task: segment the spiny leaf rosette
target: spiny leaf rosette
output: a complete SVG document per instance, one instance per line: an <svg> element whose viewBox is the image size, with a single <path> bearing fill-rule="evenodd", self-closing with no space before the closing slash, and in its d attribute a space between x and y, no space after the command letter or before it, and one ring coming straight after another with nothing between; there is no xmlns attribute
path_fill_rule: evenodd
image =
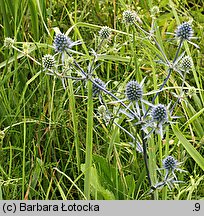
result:
<svg viewBox="0 0 204 216"><path fill-rule="evenodd" d="M60 33L56 35L54 39L54 47L56 52L63 52L67 49L71 47L70 46L72 43L71 39L67 36L64 34Z"/></svg>
<svg viewBox="0 0 204 216"><path fill-rule="evenodd" d="M191 26L188 22L185 22L183 23L177 27L176 32L176 37L182 40L190 40L192 38L193 34L193 30Z"/></svg>
<svg viewBox="0 0 204 216"><path fill-rule="evenodd" d="M97 96L100 92L100 89L94 82L92 88L93 96ZM101 79L97 78L95 78L94 81L95 82L98 84L103 88L105 88L105 84Z"/></svg>
<svg viewBox="0 0 204 216"><path fill-rule="evenodd" d="M42 59L43 67L46 69L52 69L54 67L55 63L55 61L54 56L50 55L51 54L46 54Z"/></svg>
<svg viewBox="0 0 204 216"><path fill-rule="evenodd" d="M176 169L177 165L178 164L176 159L173 158L175 157L169 156L168 156L162 161L164 169L168 171L174 171Z"/></svg>
<svg viewBox="0 0 204 216"><path fill-rule="evenodd" d="M102 38L100 39L108 39L110 37L111 33L111 29L109 27L105 26L104 27L103 26L99 32L99 36Z"/></svg>
<svg viewBox="0 0 204 216"><path fill-rule="evenodd" d="M153 122L154 121L159 122L157 123L162 123L166 121L167 119L167 110L165 106L161 104L158 105L154 107L153 108L151 114Z"/></svg>
<svg viewBox="0 0 204 216"><path fill-rule="evenodd" d="M131 81L127 83L126 88L126 95L129 101L139 101L142 97L143 94L142 87L140 86L141 85L136 82L138 81Z"/></svg>

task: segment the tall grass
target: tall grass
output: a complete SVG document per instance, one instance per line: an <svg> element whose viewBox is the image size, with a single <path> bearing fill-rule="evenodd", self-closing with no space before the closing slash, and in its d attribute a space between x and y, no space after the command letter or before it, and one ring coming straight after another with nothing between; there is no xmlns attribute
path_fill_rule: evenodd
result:
<svg viewBox="0 0 204 216"><path fill-rule="evenodd" d="M110 117L99 112L100 103L98 98L92 98L92 81L75 80L68 79L64 90L60 77L47 75L42 66L42 56L48 53L55 54L52 46L54 34L58 30L69 35L73 41L82 40L82 44L73 49L71 55L84 71L87 72L89 63L93 61L92 49L96 50L100 42L98 32L102 26L106 25L110 27L113 33L110 41L104 42L98 52L97 60L100 64L92 73L107 83L106 88L119 99L124 100L125 85L131 80L136 79L139 83L145 78L143 90L145 100L152 100L167 74L167 68L155 62L164 51L169 59L173 59L176 51L176 43L167 32L173 32L178 24L193 18L194 35L199 38L193 42L199 45L200 49L196 49L190 44L185 43L181 50L192 57L195 64L191 74L187 74L185 85L184 100L175 107L174 115L183 117L178 119L178 123L168 125L166 129L166 136L163 141L159 135L153 135L148 143L148 166L153 186L159 182L164 174L161 168L163 159L168 155L172 155L179 161L183 162L180 168L185 169L188 173L176 173L178 179L186 182L176 186L171 192L166 186L154 192L154 199L203 199L204 195L203 187L204 183L203 144L204 135L203 124L204 120L203 63L203 33L202 19L203 5L202 1L187 2L182 5L177 1L106 1L102 3L98 1L74 1L70 4L65 1L10 1L0 0L1 5L0 14L1 21L0 78L0 199L151 199L150 190L145 168L145 163L142 154L136 151L133 141L123 129L132 133L142 143L140 128L128 120L125 114L118 112L123 108L113 97L102 92L103 99L110 112ZM157 49L138 29L122 23L122 13L129 8L136 10L142 21L141 26L147 31L151 29L151 7L158 4L160 12L154 23L155 29L154 35L162 50ZM180 95L182 82L181 77L173 71L168 81L156 99L154 104L176 102L175 94ZM5 37L15 38L14 48L8 50L2 45ZM66 76L79 76L80 70L68 70ZM126 100L123 104L128 105Z"/></svg>

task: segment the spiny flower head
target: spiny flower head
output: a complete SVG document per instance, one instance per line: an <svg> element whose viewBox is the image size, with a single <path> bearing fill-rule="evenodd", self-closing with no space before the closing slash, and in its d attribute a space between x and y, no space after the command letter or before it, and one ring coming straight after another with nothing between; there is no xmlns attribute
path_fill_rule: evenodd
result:
<svg viewBox="0 0 204 216"><path fill-rule="evenodd" d="M55 61L54 56L50 55L51 54L46 54L42 59L43 67L46 69L52 69L54 67L55 63Z"/></svg>
<svg viewBox="0 0 204 216"><path fill-rule="evenodd" d="M140 86L141 85L136 82L138 81L133 81L135 80L128 82L126 86L126 95L128 99L128 100L133 101L138 101L142 98L143 90L142 92L142 87Z"/></svg>
<svg viewBox="0 0 204 216"><path fill-rule="evenodd" d="M11 37L6 37L4 40L4 47L9 48L11 48L12 47L14 43L14 39L10 38Z"/></svg>
<svg viewBox="0 0 204 216"><path fill-rule="evenodd" d="M97 96L100 92L100 89L94 82L92 88L93 96ZM105 88L105 84L101 79L97 78L95 78L94 81L95 82L101 86L101 87Z"/></svg>
<svg viewBox="0 0 204 216"><path fill-rule="evenodd" d="M188 22L185 22L183 23L177 27L176 32L176 37L180 39L181 40L190 40L192 38L193 34L193 30L191 26Z"/></svg>
<svg viewBox="0 0 204 216"><path fill-rule="evenodd" d="M127 24L132 24L137 20L137 16L136 12L130 11L131 10L127 10L123 12L123 22Z"/></svg>
<svg viewBox="0 0 204 216"><path fill-rule="evenodd" d="M54 39L54 45L56 52L63 52L68 48L70 48L70 46L72 43L71 39L67 36L65 34L59 33L58 35L57 33Z"/></svg>
<svg viewBox="0 0 204 216"><path fill-rule="evenodd" d="M103 26L99 32L99 36L102 38L100 39L108 39L109 38L111 33L111 29L107 26L104 26L104 28Z"/></svg>
<svg viewBox="0 0 204 216"><path fill-rule="evenodd" d="M175 158L171 156L167 156L162 162L163 164L163 168L168 171L174 171L177 167L178 163L176 159L173 159Z"/></svg>
<svg viewBox="0 0 204 216"><path fill-rule="evenodd" d="M192 67L193 66L193 62L190 56L185 56L181 61L181 65L180 63L181 68L185 71L189 71Z"/></svg>
<svg viewBox="0 0 204 216"><path fill-rule="evenodd" d="M166 121L167 119L167 110L165 106L161 104L156 105L158 106L153 107L151 114L152 118L152 120L157 122L162 123Z"/></svg>

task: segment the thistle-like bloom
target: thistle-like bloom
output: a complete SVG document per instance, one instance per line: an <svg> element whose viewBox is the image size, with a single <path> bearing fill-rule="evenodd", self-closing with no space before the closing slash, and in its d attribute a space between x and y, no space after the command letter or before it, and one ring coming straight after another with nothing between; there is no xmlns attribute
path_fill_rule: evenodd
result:
<svg viewBox="0 0 204 216"><path fill-rule="evenodd" d="M94 82L92 88L93 95L94 97L98 95L99 94L101 90L95 83L99 84L102 88L105 88L105 84L101 79L97 78L94 79L95 84Z"/></svg>
<svg viewBox="0 0 204 216"><path fill-rule="evenodd" d="M12 47L14 43L14 39L10 38L11 37L6 37L4 40L4 47L9 48L11 48Z"/></svg>
<svg viewBox="0 0 204 216"><path fill-rule="evenodd" d="M109 38L111 34L111 30L108 26L104 26L104 28L103 26L99 32L99 36L102 38L100 39L108 39Z"/></svg>
<svg viewBox="0 0 204 216"><path fill-rule="evenodd" d="M51 54L46 54L42 59L43 67L46 69L52 69L54 67L55 63L55 61L54 56L50 55Z"/></svg>
<svg viewBox="0 0 204 216"><path fill-rule="evenodd" d="M65 34L59 33L58 35L57 33L54 39L54 43L53 44L56 52L60 52L61 53L67 50L68 49L69 49L76 45L81 44L81 41L78 41L74 42L67 36Z"/></svg>
<svg viewBox="0 0 204 216"><path fill-rule="evenodd" d="M136 82L138 81L131 81L127 83L126 88L126 95L129 101L138 101L142 98L143 92L142 87L140 86L141 85Z"/></svg>
<svg viewBox="0 0 204 216"><path fill-rule="evenodd" d="M175 158L171 156L167 156L162 162L163 163L163 167L166 171L171 172L175 170L178 164L177 160L175 159L173 159Z"/></svg>
<svg viewBox="0 0 204 216"><path fill-rule="evenodd" d="M127 24L132 24L137 20L137 16L136 12L130 11L131 10L127 10L123 12L123 22Z"/></svg>
<svg viewBox="0 0 204 216"><path fill-rule="evenodd" d="M164 167L160 169L165 169L166 173L164 178L163 181L162 181L158 183L154 186L153 185L150 192L152 192L157 189L160 188L161 188L166 185L168 186L170 190L173 189L174 185L174 184L181 183L185 183L182 181L178 181L176 176L174 172L175 170L179 170L181 172L187 172L183 170L178 168L178 166L182 163L178 163L178 162L175 158L171 156L167 156L162 162L163 166ZM173 178L172 176L173 174Z"/></svg>
<svg viewBox="0 0 204 216"><path fill-rule="evenodd" d="M190 40L192 38L193 34L193 30L191 26L188 22L185 22L183 23L177 27L175 34L177 35L175 36L181 40Z"/></svg>
<svg viewBox="0 0 204 216"><path fill-rule="evenodd" d="M182 70L183 70L187 72L192 68L193 64L193 62L190 56L184 56L186 57L182 58L180 65Z"/></svg>
<svg viewBox="0 0 204 216"><path fill-rule="evenodd" d="M70 47L70 45L72 42L70 38L64 34L60 33L61 34L57 34L54 39L54 45L56 52L63 52Z"/></svg>
<svg viewBox="0 0 204 216"><path fill-rule="evenodd" d="M165 106L161 104L158 105L153 107L151 114L152 120L159 123L163 123L167 121L167 110Z"/></svg>
<svg viewBox="0 0 204 216"><path fill-rule="evenodd" d="M167 107L162 104L157 104L159 105L152 105L151 111L150 114L151 119L142 127L146 134L148 135L144 138L148 138L155 130L161 137L162 140L164 137L164 129L165 123L168 123L169 121L168 116L168 112L167 112L169 104ZM146 130L147 127L151 127L151 131Z"/></svg>
<svg viewBox="0 0 204 216"><path fill-rule="evenodd" d="M167 156L162 162L163 166L163 170L164 169L166 170L166 174L164 180L164 181L168 181L166 180L169 179L171 173L176 181L177 179L177 178L174 172L176 170L180 171L181 172L186 172L186 171L179 168L177 167L182 163L178 163L178 162L175 158L171 156Z"/></svg>

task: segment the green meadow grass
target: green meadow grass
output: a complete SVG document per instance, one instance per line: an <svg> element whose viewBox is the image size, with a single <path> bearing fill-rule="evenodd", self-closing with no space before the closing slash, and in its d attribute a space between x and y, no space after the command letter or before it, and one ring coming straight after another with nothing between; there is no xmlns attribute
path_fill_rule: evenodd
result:
<svg viewBox="0 0 204 216"><path fill-rule="evenodd" d="M150 9L156 4L161 11L155 22L155 37L169 59L173 59L176 51L176 41L167 32L174 33L176 26L185 21L193 20L194 35L198 38L194 41L201 49L196 49L193 45L185 43L182 50L192 57L195 66L186 79L184 100L176 106L174 115L183 117L178 119L176 124L167 125L165 140L161 141L160 135L152 135L148 143L148 152L150 175L154 185L161 180L158 174L164 158L169 155L174 156L179 162L183 162L180 167L188 172L176 172L178 179L185 182L177 185L171 192L167 186L154 192L154 199L175 200L181 200L204 199L204 93L203 89L204 75L203 48L204 8L203 1L168 0L156 1L151 0L134 1L128 0L82 1L72 0L68 1L22 0L10 1L0 0L0 99L0 199L64 199L118 199L132 200L137 199L144 200L151 199L143 155L130 145L131 140L124 131L111 121L107 125L103 116L97 112L100 105L98 98L92 98L92 82L66 80L66 91L63 87L61 80L57 77L46 75L41 65L44 54L55 54L52 45L55 32L60 31L68 34L73 41L82 40L83 44L73 48L73 56L78 64L87 72L89 63L93 60L90 50L95 50L100 42L98 32L102 26L109 26L112 30L111 41L103 43L98 58L99 67L93 73L107 83L107 89L114 93L120 99L125 99L125 85L131 80L136 80L140 83L145 77L144 90L144 99L150 101L167 75L166 68L162 65L157 63L159 51L136 29L122 23L122 13L129 8L136 11L142 21L141 26L146 30L150 30L151 26ZM173 94L180 94L182 81L179 73L173 72L167 84L156 100L156 104L161 103L166 104L177 99ZM141 142L140 128L129 122L123 113L120 118L114 119L117 124L129 131ZM102 94L104 99L113 116L117 116L121 106L108 95ZM15 49L7 49L2 45L5 37L15 38ZM195 87L195 93L191 94L191 89ZM68 70L69 75L77 75Z"/></svg>

